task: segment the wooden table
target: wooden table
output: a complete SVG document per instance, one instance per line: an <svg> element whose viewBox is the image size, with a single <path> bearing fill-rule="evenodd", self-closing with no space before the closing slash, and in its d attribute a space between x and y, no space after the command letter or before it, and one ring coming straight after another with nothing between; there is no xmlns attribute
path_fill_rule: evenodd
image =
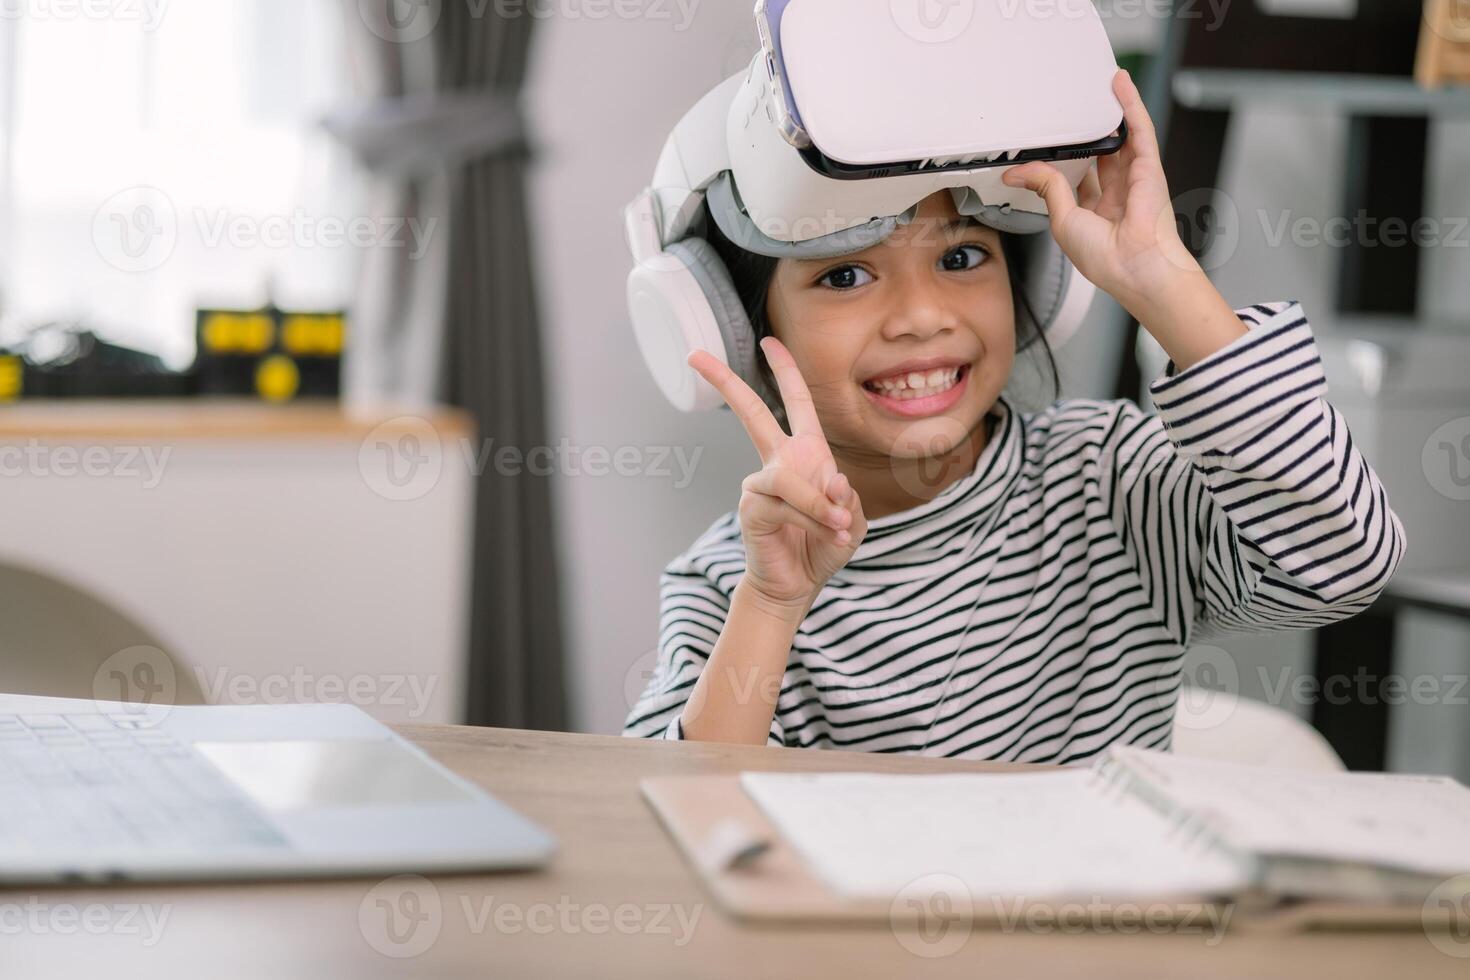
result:
<svg viewBox="0 0 1470 980"><path fill-rule="evenodd" d="M759 978L785 976L860 978L1085 976L1090 978L1351 977L1465 977L1470 962L1441 952L1419 931L1290 935L1230 932L1217 942L1205 935L1001 932L976 930L953 955L927 959L907 951L885 927L750 927L733 922L716 909L637 793L644 775L768 770L983 771L1007 766L830 752L642 742L605 737L446 727L408 727L400 729L442 761L549 828L560 840L562 850L547 872L445 877L407 889L400 882L354 881L0 891L0 977L34 979L57 976L250 978L525 978L596 977ZM55 909L105 907L119 928L93 936L74 923L71 936L53 927L16 931L16 907L30 904L51 915ZM121 910L140 906L164 924L152 946L140 913L123 934ZM381 901L411 917L394 938L387 935Z"/></svg>
<svg viewBox="0 0 1470 980"><path fill-rule="evenodd" d="M287 438L341 437L359 441L370 434L414 434L422 431L419 420L433 428L442 439L474 438L475 428L470 414L452 407L384 404L359 406L328 400L304 400L280 406L244 398L203 397L170 399L34 399L0 407L0 440L83 441L93 445L144 440L168 444L183 439L274 441Z"/></svg>

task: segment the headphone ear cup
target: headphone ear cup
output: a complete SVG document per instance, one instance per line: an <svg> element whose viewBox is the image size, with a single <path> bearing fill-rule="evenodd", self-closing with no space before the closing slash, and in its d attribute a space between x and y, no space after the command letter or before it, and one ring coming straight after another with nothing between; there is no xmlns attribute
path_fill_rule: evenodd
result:
<svg viewBox="0 0 1470 980"><path fill-rule="evenodd" d="M699 285L709 305L722 340L726 362L733 372L771 405L773 395L761 374L755 333L727 267L709 242L700 238L688 238L667 246L666 251L680 259Z"/></svg>
<svg viewBox="0 0 1470 980"><path fill-rule="evenodd" d="M628 276L626 291L629 314L638 346L650 373L665 397L679 410L689 412L713 409L723 403L723 398L688 365L687 358L694 349L703 349L724 357L723 340L704 289L680 255L662 251L636 264Z"/></svg>

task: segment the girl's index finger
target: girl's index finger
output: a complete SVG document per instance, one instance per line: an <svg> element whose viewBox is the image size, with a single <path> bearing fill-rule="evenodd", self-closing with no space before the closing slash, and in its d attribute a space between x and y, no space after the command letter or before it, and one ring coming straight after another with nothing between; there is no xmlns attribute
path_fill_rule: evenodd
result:
<svg viewBox="0 0 1470 980"><path fill-rule="evenodd" d="M766 356L776 380L793 436L807 433L823 436L821 427L810 392L793 357L780 341L773 336L768 336L761 341L761 347Z"/></svg>
<svg viewBox="0 0 1470 980"><path fill-rule="evenodd" d="M717 390L742 423L763 462L767 461L774 455L785 435L766 404L753 390L724 363L705 350L694 350L686 360L703 378Z"/></svg>

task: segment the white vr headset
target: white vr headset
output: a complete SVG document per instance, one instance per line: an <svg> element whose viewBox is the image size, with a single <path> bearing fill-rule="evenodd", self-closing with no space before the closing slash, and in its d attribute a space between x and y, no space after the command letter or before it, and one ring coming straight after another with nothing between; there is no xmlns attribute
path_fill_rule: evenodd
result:
<svg viewBox="0 0 1470 980"><path fill-rule="evenodd" d="M684 412L718 407L724 400L685 363L692 349L708 349L761 394L770 397L757 366L756 338L727 269L702 233L705 208L723 235L740 248L770 257L827 258L859 252L883 241L912 218L920 201L936 191L949 189L958 211L1002 232L1026 235L1027 298L1051 345L1060 344L1080 326L1095 291L1054 244L1045 201L1029 190L1006 186L1000 179L1007 167L1032 160L1048 160L1077 187L1100 155L1118 151L1128 134L1111 83L1118 66L1092 0L1050 0L1045 4L983 0L934 5L931 0L759 0L755 13L762 49L747 70L713 88L681 119L662 150L651 185L624 209L625 231L635 262L626 291L638 345L662 392Z"/></svg>

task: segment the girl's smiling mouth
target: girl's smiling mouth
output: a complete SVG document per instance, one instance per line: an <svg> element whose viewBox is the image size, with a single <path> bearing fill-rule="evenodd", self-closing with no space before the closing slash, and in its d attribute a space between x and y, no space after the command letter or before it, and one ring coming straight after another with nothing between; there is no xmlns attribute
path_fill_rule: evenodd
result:
<svg viewBox="0 0 1470 980"><path fill-rule="evenodd" d="M905 418L926 417L946 412L958 402L965 392L970 373L970 363L951 359L931 359L907 362L861 383L864 394L881 411Z"/></svg>

